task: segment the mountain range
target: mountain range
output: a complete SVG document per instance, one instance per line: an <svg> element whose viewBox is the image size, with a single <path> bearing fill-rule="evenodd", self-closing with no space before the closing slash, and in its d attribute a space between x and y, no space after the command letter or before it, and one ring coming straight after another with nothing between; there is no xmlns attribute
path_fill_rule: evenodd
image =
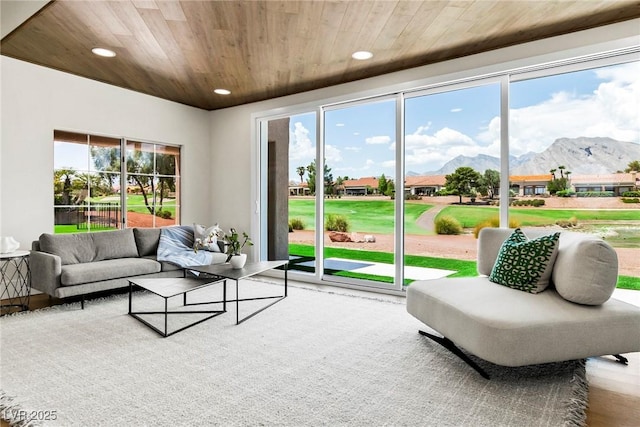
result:
<svg viewBox="0 0 640 427"><path fill-rule="evenodd" d="M529 152L520 156L510 156L509 162L510 168L510 175L529 175L548 174L550 170L562 165L574 174L605 174L614 173L625 169L631 161L640 160L640 144L631 142L619 141L605 137L581 137L577 138L558 138L546 149L539 153ZM481 154L474 157L460 155L449 161L439 170L420 173L407 172L407 175L444 175L453 173L458 167L465 166L471 167L481 173L488 169L500 170L500 158Z"/></svg>

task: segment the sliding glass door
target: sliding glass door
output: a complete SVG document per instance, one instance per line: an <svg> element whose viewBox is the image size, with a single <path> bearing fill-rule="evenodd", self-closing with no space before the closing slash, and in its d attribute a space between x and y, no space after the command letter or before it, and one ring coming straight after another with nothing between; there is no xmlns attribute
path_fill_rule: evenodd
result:
<svg viewBox="0 0 640 427"><path fill-rule="evenodd" d="M498 194L500 179L500 151L501 143L500 120L501 98L500 83L494 80L477 82L411 94L405 101L405 139L404 162L405 166L404 247L404 283L448 276L475 275L476 243L473 229L490 220L496 227L499 223Z"/></svg>
<svg viewBox="0 0 640 427"><path fill-rule="evenodd" d="M317 150L316 141L316 113L312 112L264 120L260 123L261 153L262 162L261 199L262 211L260 249L262 259L273 260L290 259L289 269L301 273L316 273L316 195L315 166Z"/></svg>
<svg viewBox="0 0 640 427"><path fill-rule="evenodd" d="M396 97L391 97L324 109L324 138L321 175L324 228L323 237L324 279L356 284L366 283L373 286L394 287L395 277L395 178L396 128Z"/></svg>

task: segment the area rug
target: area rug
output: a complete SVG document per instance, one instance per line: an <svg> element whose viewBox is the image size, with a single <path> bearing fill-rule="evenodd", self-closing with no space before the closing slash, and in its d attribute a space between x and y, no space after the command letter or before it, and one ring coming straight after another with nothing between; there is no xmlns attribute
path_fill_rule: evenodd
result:
<svg viewBox="0 0 640 427"><path fill-rule="evenodd" d="M507 368L477 361L493 378L488 381L443 348L418 334L423 325L407 313L403 303L289 286L289 297L237 326L235 322L235 304L228 304L228 312L164 339L128 314L128 299L125 294L87 302L83 311L74 303L5 317L0 320L2 415L21 425L89 426L192 426L209 425L232 426L525 426L583 425L587 394L584 361L537 365L524 368ZM277 294L283 286L262 281L245 280L240 283L241 297ZM161 299L140 291L134 295L134 309L158 309ZM222 287L211 286L190 297L190 301L210 301L218 297ZM258 301L240 304L241 318L266 301ZM177 315L170 327L177 327L193 314Z"/></svg>

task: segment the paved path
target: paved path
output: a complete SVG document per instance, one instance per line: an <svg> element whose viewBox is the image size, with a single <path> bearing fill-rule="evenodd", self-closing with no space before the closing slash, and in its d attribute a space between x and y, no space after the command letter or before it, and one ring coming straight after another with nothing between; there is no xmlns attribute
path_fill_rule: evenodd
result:
<svg viewBox="0 0 640 427"><path fill-rule="evenodd" d="M444 204L436 204L430 209L424 212L421 216L417 218L416 223L418 226L435 234L434 220L438 213L448 206Z"/></svg>

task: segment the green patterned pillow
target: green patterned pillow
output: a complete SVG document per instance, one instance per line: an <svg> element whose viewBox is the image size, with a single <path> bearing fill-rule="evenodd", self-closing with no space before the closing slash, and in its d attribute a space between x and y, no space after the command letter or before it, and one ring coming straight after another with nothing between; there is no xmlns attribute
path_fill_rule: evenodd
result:
<svg viewBox="0 0 640 427"><path fill-rule="evenodd" d="M501 285L531 293L537 293L542 291L548 286L554 262L556 257L560 233L556 233L529 240L519 227L503 242L488 280Z"/></svg>

